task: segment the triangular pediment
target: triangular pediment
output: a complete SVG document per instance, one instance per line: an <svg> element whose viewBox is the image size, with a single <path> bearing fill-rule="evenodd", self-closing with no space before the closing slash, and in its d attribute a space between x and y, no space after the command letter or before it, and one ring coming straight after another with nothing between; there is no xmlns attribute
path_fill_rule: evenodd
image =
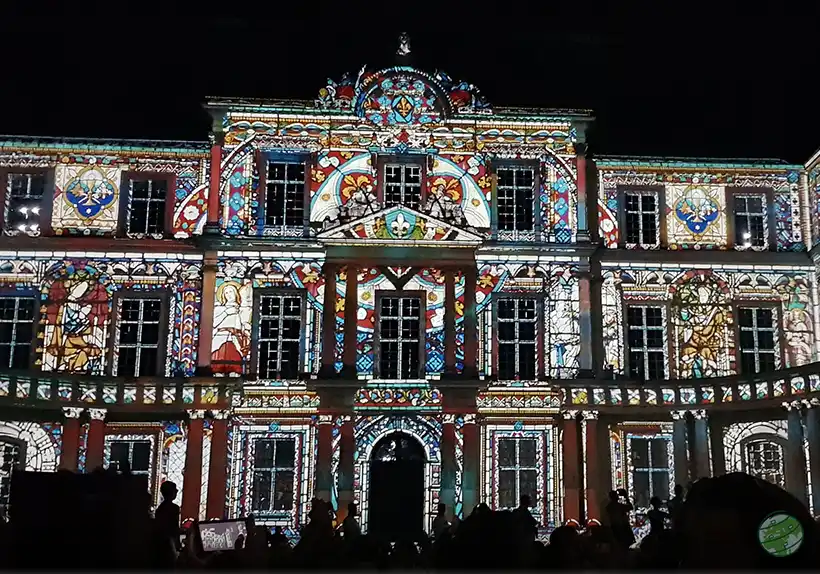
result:
<svg viewBox="0 0 820 574"><path fill-rule="evenodd" d="M401 206L393 206L364 216L334 228L326 230L318 234L318 239L332 242L339 241L405 242L438 244L442 243L472 245L480 244L485 239L474 232L463 229L445 221L430 216L410 208Z"/></svg>

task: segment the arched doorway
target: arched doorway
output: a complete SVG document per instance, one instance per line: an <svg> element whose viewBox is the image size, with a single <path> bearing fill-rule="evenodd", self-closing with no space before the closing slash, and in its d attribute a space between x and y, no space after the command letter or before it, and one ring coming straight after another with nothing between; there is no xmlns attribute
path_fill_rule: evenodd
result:
<svg viewBox="0 0 820 574"><path fill-rule="evenodd" d="M423 446L413 437L400 431L386 436L374 445L370 462L370 481L368 533L393 541L407 537L415 538L423 531L424 505L424 470L426 459Z"/></svg>

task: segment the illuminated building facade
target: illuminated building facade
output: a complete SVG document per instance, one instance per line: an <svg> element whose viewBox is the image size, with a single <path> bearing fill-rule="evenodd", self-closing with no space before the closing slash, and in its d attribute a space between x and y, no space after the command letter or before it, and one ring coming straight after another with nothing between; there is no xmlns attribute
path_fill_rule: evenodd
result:
<svg viewBox="0 0 820 574"><path fill-rule="evenodd" d="M471 84L401 65L330 81L313 101L208 100L214 121L210 142L102 141L16 137L0 141L3 234L0 259L0 502L7 502L11 468L81 470L124 464L147 476L155 498L164 479L181 484L183 518L255 515L258 521L299 530L314 496L331 501L341 518L350 502L359 503L364 529L379 524L398 490L406 517L428 530L438 502L461 516L483 500L495 508L515 508L521 494L530 494L533 513L546 530L569 519L599 518L608 490L625 486L644 511L651 496L669 497L674 484L741 469L782 485L817 508L820 491L820 449L817 272L811 249L819 241L820 159L806 164L586 156L587 111L492 107ZM386 461L407 462L401 475Z"/></svg>

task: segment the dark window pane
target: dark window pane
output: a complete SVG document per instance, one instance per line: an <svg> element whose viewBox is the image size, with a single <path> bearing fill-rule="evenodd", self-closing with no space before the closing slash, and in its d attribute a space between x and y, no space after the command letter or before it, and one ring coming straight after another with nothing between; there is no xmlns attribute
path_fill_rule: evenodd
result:
<svg viewBox="0 0 820 574"><path fill-rule="evenodd" d="M512 470L501 470L499 473L499 504L501 508L512 508L517 507L518 504L516 488L516 472Z"/></svg>
<svg viewBox="0 0 820 574"><path fill-rule="evenodd" d="M531 440L519 440L519 466L528 467L536 466L536 448L537 444L535 440Z"/></svg>
<svg viewBox="0 0 820 574"><path fill-rule="evenodd" d="M636 439L632 438L630 443L632 456L632 465L637 468L648 468L649 462L649 458L648 441L644 439Z"/></svg>
<svg viewBox="0 0 820 574"><path fill-rule="evenodd" d="M278 468L290 468L294 466L295 462L295 441L291 440L279 440L276 444L275 466Z"/></svg>
<svg viewBox="0 0 820 574"><path fill-rule="evenodd" d="M498 448L499 456L499 463L501 467L511 467L516 465L516 458L515 439L499 439L499 444Z"/></svg>
<svg viewBox="0 0 820 574"><path fill-rule="evenodd" d="M650 489L649 472L635 471L633 473L634 495L635 499L633 503L635 507L641 508L645 508L649 507L649 500L651 497Z"/></svg>

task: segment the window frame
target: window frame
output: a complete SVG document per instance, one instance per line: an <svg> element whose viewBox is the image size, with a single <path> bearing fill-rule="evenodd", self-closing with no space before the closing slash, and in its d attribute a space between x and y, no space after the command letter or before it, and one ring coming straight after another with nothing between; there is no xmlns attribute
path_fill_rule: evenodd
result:
<svg viewBox="0 0 820 574"><path fill-rule="evenodd" d="M741 452L741 471L757 478L757 475L751 475L749 466L748 447L751 443L768 442L777 445L780 449L783 474L783 484L778 486L785 489L789 484L787 461L789 451L788 448L788 441L782 437L772 433L755 433L741 439L739 445Z"/></svg>
<svg viewBox="0 0 820 574"><path fill-rule="evenodd" d="M140 171L129 171L124 173L121 182L119 205L119 215L117 225L117 236L129 239L153 239L158 240L172 237L174 201L176 186L176 175L172 172ZM147 181L165 181L167 186L165 202L163 210L163 231L161 237L156 237L152 235L139 233L129 234L127 230L130 213L130 205L132 194L132 182L145 182ZM124 188L127 193L122 193Z"/></svg>
<svg viewBox="0 0 820 574"><path fill-rule="evenodd" d="M249 480L250 484L249 493L249 510L258 516L271 517L288 516L301 507L300 474L299 456L302 445L298 433L287 433L270 436L257 436L252 438L252 447L250 475ZM272 470L274 474L271 478L271 496L274 492L275 473L281 471L291 471L293 475L292 490L292 504L290 509L277 510L272 508L265 510L257 510L253 507L255 502L254 481L254 476L257 470L255 456L257 444L262 441L268 441L279 442L292 441L294 445L294 459L292 468L276 467L275 463L276 451L274 449L274 466L262 470ZM307 471L302 467L301 472ZM273 495L270 500L273 501Z"/></svg>
<svg viewBox="0 0 820 574"><path fill-rule="evenodd" d="M259 190L256 195L259 207L256 225L259 229L259 233L263 236L290 237L295 236L285 232L291 227L285 225L277 226L269 226L266 221L267 217L268 171L270 163L299 164L304 165L303 210L302 233L298 237L310 237L310 188L312 172L314 162L310 154L290 154L257 152L255 159L259 178Z"/></svg>
<svg viewBox="0 0 820 574"><path fill-rule="evenodd" d="M259 346L261 323L261 310L262 298L267 296L292 297L299 297L301 301L301 311L300 315L301 331L299 345L297 378L302 378L306 375L304 357L305 350L310 334L305 331L307 316L307 290L303 289L271 287L273 288L253 289L253 304L251 344L250 372L245 378L249 380L288 380L286 379L271 379L259 377Z"/></svg>
<svg viewBox="0 0 820 574"><path fill-rule="evenodd" d="M519 234L526 234L533 233L535 241L539 240L543 231L543 223L541 219L541 208L540 195L542 179L541 164L537 159L523 159L519 160L509 159L496 159L490 167L493 178L493 204L492 208L494 225L493 230L493 239L504 241L527 241L527 239L519 237ZM502 169L532 169L534 173L533 186L533 225L532 230L502 230L500 224L499 201L498 197L499 185L498 171ZM510 234L511 238L504 237L503 234Z"/></svg>
<svg viewBox="0 0 820 574"><path fill-rule="evenodd" d="M38 356L36 340L39 334L40 327L41 311L39 302L40 298L39 294L31 290L17 291L5 289L0 289L0 298L17 298L32 299L34 302L34 310L32 322L32 341L29 354L29 365L27 370L41 370L36 361Z"/></svg>
<svg viewBox="0 0 820 574"><path fill-rule="evenodd" d="M623 249L652 251L663 249L667 246L666 213L666 198L665 187L661 185L629 186L618 185L617 190L619 210L617 215L619 228L618 243L618 248ZM658 212L656 239L656 245L648 246L641 243L635 244L626 243L627 225L626 196L631 194L642 195L655 195Z"/></svg>
<svg viewBox="0 0 820 574"><path fill-rule="evenodd" d="M385 199L386 185L386 169L388 165L394 165L399 164L417 166L420 168L420 195L418 208L401 205L402 208L411 209L421 212L426 202L428 194L427 186L428 184L428 176L427 178L428 166L426 156L418 156L398 154L390 154L382 155L380 154L377 159L377 186L376 195L379 206L383 208L387 208Z"/></svg>
<svg viewBox="0 0 820 574"><path fill-rule="evenodd" d="M736 343L736 352L735 369L738 374L744 376L757 376L765 373L749 373L744 371L742 359L743 352L741 346L740 337L741 331L740 320L740 313L741 309L768 309L772 310L775 327L775 357L779 364L772 372L784 368L785 362L785 347L783 338L782 311L781 302L777 301L751 301L737 300L732 303L733 322L734 320L733 333Z"/></svg>
<svg viewBox="0 0 820 574"><path fill-rule="evenodd" d="M644 308L651 307L661 308L665 324L665 338L662 348L664 351L664 369L665 379L635 379L640 383L649 384L658 383L670 380L672 371L670 362L673 355L673 344L670 332L671 303L665 301L649 300L645 301L623 300L621 314L622 317L623 341L625 373L629 378L632 368L630 354L629 337L630 327L628 321L628 313L630 307L640 307Z"/></svg>
<svg viewBox="0 0 820 574"><path fill-rule="evenodd" d="M54 169L7 166L0 168L0 236L15 237L15 236L38 237L52 235L52 216L55 187ZM16 174L35 175L40 175L44 177L44 191L41 208L42 216L39 228L39 234L35 235L27 233L11 233L6 228L6 209L9 190L9 177Z"/></svg>
<svg viewBox="0 0 820 574"><path fill-rule="evenodd" d="M107 364L106 369L107 375L128 378L138 378L138 375L123 375L118 372L114 375L115 350L119 348L120 342L120 325L121 303L123 299L136 300L160 300L160 309L161 317L155 374L150 376L162 377L169 376L166 367L167 361L163 360L170 348L169 338L171 334L169 329L170 313L170 294L167 289L159 289L151 291L119 290L115 292L112 301L112 313L113 327L110 331L108 349L106 356Z"/></svg>
<svg viewBox="0 0 820 574"><path fill-rule="evenodd" d="M150 487L150 481L153 475L153 467L155 463L154 442L152 442L150 435L145 434L145 438L138 438L134 437L122 438L122 435L113 434L115 435L107 435L110 437L108 442L109 452L113 449L113 444L121 444L125 443L129 445L129 464L131 473L137 475L146 476L149 480ZM147 443L149 450L149 461L147 470L133 470L133 461L134 445L138 443ZM109 454L109 466L112 461Z"/></svg>
<svg viewBox="0 0 820 574"><path fill-rule="evenodd" d="M498 436L494 438L498 443L499 458L496 467L496 471L498 475L496 479L499 491L498 496L499 503L494 510L511 510L518 507L521 495L520 475L521 471L534 471L536 476L536 489L535 496L531 496L531 503L530 510L537 510L541 508L541 501L538 500L538 490L537 486L541 477L541 469L538 465L538 459L539 441L537 437L529 436ZM501 498L500 487L500 483L501 471L514 471L516 477L514 502L515 506L511 507L502 506L500 503ZM503 441L513 441L515 444L515 450L516 462L515 467L506 467L502 465L500 457L500 446ZM522 466L520 463L520 443L525 440L531 441L535 443L535 461L533 467Z"/></svg>
<svg viewBox="0 0 820 574"><path fill-rule="evenodd" d="M726 187L727 212L732 216L727 218L727 244L730 249L741 251L754 251L758 252L777 251L776 217L774 203L774 193L772 188L764 187L738 187ZM763 197L766 205L766 217L767 233L765 237L767 242L767 246L748 246L738 245L736 241L736 199L737 195L755 195Z"/></svg>
<svg viewBox="0 0 820 574"><path fill-rule="evenodd" d="M535 300L536 306L536 314L535 323L536 327L535 374L534 381L547 379L546 368L550 358L544 356L546 332L544 321L545 297L539 293L508 293L498 292L492 306L492 320L496 333L493 339L492 351L493 369L494 380L501 382L529 381L525 378L513 379L500 379L499 349L500 345L499 328L499 304L502 299L523 300Z"/></svg>
<svg viewBox="0 0 820 574"><path fill-rule="evenodd" d="M649 434L627 433L625 437L629 443L624 462L627 470L629 491L635 505L634 511L638 513L644 513L652 507L637 507L637 495L635 489L636 485L635 476L638 471L648 474L649 498L656 495L653 490L653 484L652 477L653 473L665 473L667 478L667 489L670 496L673 491L673 483L675 479L674 460L670 466L669 461L670 452L674 458L674 443L666 434ZM650 467L635 467L632 461L633 440L639 440L648 442L647 448ZM666 441L667 455L666 468L655 467L652 462L651 442L656 441Z"/></svg>
<svg viewBox="0 0 820 574"><path fill-rule="evenodd" d="M426 292L419 290L376 290L374 314L375 325L373 338L374 352L374 363L373 370L376 379L383 379L381 371L381 299L386 298L416 298L420 300L419 317L420 332L419 339L419 372L415 380L426 379L426 366L427 362L426 349ZM397 379L401 380L414 380L412 379Z"/></svg>

